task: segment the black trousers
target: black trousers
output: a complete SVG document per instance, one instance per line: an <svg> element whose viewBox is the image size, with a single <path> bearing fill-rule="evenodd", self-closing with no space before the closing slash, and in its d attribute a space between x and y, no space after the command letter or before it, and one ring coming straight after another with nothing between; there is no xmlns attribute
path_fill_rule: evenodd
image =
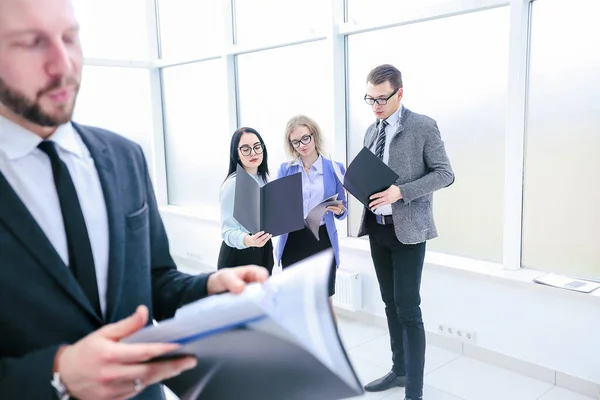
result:
<svg viewBox="0 0 600 400"><path fill-rule="evenodd" d="M239 249L230 247L224 242L222 243L218 259L217 267L218 269L249 265L256 265L264 267L269 271L269 275L271 275L274 263L272 240L270 240L262 247L251 247L244 249Z"/></svg>
<svg viewBox="0 0 600 400"><path fill-rule="evenodd" d="M281 259L282 268L286 268L295 263L332 247L325 225L321 225L319 229L319 236L320 240L317 240L309 229L305 227L304 229L290 233L286 242ZM329 296L333 296L335 292L336 266L335 257L330 268L329 282L328 286Z"/></svg>
<svg viewBox="0 0 600 400"><path fill-rule="evenodd" d="M372 213L367 212L367 220L371 253L385 309L391 342L391 348L393 356L393 368L397 375L407 375L406 397L422 397L426 343L425 334L420 305L420 286L426 247L426 243L406 245L399 242L395 234L393 225L378 225Z"/></svg>

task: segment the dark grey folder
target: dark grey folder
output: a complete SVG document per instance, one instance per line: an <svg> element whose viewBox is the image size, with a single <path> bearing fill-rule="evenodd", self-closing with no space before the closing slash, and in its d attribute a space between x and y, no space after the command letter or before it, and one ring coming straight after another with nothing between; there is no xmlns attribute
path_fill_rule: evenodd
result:
<svg viewBox="0 0 600 400"><path fill-rule="evenodd" d="M380 159L367 148L363 148L349 165L345 173L343 185L347 190L367 208L370 202L370 196L386 189L396 182L398 175L392 170Z"/></svg>
<svg viewBox="0 0 600 400"><path fill-rule="evenodd" d="M241 328L226 332L195 342L193 347L187 347L195 354L199 354L197 367L165 382L169 388L183 400L304 400L311 399L326 400L343 399L363 394L358 378L353 388L303 348L282 338L262 332Z"/></svg>
<svg viewBox="0 0 600 400"><path fill-rule="evenodd" d="M281 178L270 182L261 187L239 164L236 173L236 184L233 216L242 226L252 233L263 231L275 236L303 229L304 225L302 197L302 178L299 173Z"/></svg>
<svg viewBox="0 0 600 400"><path fill-rule="evenodd" d="M163 321L156 326L147 326L122 341L126 343L147 343L168 342L177 343L182 346L152 361L176 358L185 355L194 355L198 362L196 367L164 382L181 400L338 400L363 394L364 390L349 359L334 322L327 289L334 254L331 248L301 261L270 277L262 284L249 284L241 294L235 295L228 293L207 297L188 304L178 310L174 318Z"/></svg>

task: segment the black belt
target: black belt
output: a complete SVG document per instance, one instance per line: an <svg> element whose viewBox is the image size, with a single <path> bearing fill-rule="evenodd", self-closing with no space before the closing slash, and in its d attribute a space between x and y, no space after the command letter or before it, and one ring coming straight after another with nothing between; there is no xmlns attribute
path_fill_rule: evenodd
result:
<svg viewBox="0 0 600 400"><path fill-rule="evenodd" d="M375 219L377 223L377 224L384 225L393 225L393 219L392 215L383 215L375 214Z"/></svg>

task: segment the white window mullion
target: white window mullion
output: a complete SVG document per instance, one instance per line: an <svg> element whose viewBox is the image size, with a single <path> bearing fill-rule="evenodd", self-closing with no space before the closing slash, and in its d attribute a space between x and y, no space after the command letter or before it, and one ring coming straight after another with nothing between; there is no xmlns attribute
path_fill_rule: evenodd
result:
<svg viewBox="0 0 600 400"><path fill-rule="evenodd" d="M229 117L227 134L231 136L238 127L239 121L239 113L237 101L237 94L238 90L237 83L237 72L235 55L225 50L222 56L226 73L226 85L228 113ZM223 9L224 27L223 36L224 49L228 49L232 47L235 39L235 7L234 0L223 0Z"/></svg>
<svg viewBox="0 0 600 400"><path fill-rule="evenodd" d="M505 182L504 205L503 258L504 269L515 270L521 269L522 237L523 183L524 169L524 154L526 117L528 56L529 48L530 0L511 0L509 62L507 97L507 125L505 150Z"/></svg>
<svg viewBox="0 0 600 400"><path fill-rule="evenodd" d="M147 0L148 4L147 11L148 42L150 43L150 51L152 59L150 67L150 80L152 103L153 128L151 145L151 154L147 155L147 161L150 170L158 205L168 205L168 196L167 177L165 153L165 141L163 113L162 89L161 72L157 67L160 55L160 31L158 15L158 5L157 0Z"/></svg>
<svg viewBox="0 0 600 400"><path fill-rule="evenodd" d="M333 159L347 165L349 160L347 158L347 118L346 95L346 65L345 42L345 35L339 32L339 27L343 25L345 17L345 0L331 0L330 8L331 14L329 19L330 25L327 34L328 47L330 51L329 62L330 86L326 89L332 91L333 112L332 119L333 132L325 134L332 135L333 148L329 151L331 151ZM348 227L348 218L342 223L338 224L338 233L341 238L347 237ZM319 98L318 93L315 98Z"/></svg>

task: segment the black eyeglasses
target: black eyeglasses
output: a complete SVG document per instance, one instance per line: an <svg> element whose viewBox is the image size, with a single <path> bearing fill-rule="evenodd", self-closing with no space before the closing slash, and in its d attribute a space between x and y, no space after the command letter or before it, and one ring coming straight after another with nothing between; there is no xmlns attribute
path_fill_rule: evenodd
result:
<svg viewBox="0 0 600 400"><path fill-rule="evenodd" d="M253 146L245 145L241 146L238 148L242 155L247 156L251 155L253 149L254 153L258 155L263 153L263 145L259 143L258 143Z"/></svg>
<svg viewBox="0 0 600 400"><path fill-rule="evenodd" d="M312 134L308 135L305 135L300 138L300 140L291 140L289 143L295 148L299 148L300 144L302 144L306 145L310 143L312 139Z"/></svg>
<svg viewBox="0 0 600 400"><path fill-rule="evenodd" d="M387 104L388 100L391 98L398 92L399 88L397 88L386 98L373 98L366 95L364 97L365 102L369 105L372 105L376 103L379 105L383 105Z"/></svg>

